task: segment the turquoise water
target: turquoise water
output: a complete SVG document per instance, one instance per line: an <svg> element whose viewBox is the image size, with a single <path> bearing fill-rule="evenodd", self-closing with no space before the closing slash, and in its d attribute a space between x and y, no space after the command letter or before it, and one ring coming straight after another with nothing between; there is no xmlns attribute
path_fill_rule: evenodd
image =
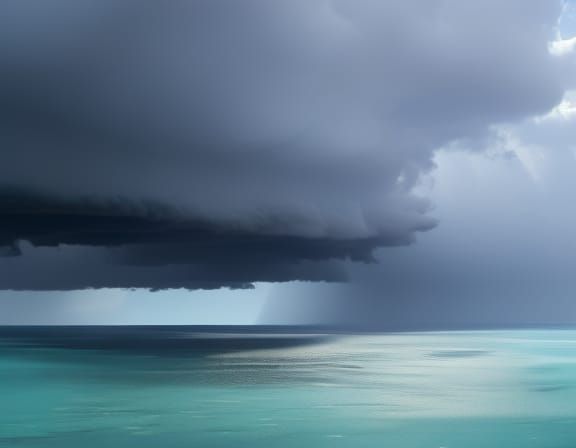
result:
<svg viewBox="0 0 576 448"><path fill-rule="evenodd" d="M348 336L320 344L288 348L235 351L218 350L206 353L165 353L57 348L34 343L26 346L0 345L0 447L100 447L282 447L499 448L576 448L576 331L560 330L538 331L465 332Z"/></svg>

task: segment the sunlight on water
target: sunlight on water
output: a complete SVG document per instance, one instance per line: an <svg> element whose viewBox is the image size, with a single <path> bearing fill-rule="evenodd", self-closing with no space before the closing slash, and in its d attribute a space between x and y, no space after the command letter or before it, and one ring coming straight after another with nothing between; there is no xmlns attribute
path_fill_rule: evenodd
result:
<svg viewBox="0 0 576 448"><path fill-rule="evenodd" d="M328 447L463 448L574 448L576 444L576 330L399 334L342 337L323 344L297 346L292 348L237 351L219 350L205 353L142 351L135 353L113 350L66 349L41 345L13 346L7 343L0 350L0 446L39 447L187 447L194 446L211 447Z"/></svg>

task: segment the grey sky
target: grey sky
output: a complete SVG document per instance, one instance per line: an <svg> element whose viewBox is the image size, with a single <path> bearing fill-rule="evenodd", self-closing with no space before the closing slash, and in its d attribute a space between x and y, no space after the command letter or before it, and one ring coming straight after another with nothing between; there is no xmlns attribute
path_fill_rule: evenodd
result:
<svg viewBox="0 0 576 448"><path fill-rule="evenodd" d="M421 189L428 191L435 205L434 213L441 223L435 231L422 235L415 246L382 250L378 253L379 265L359 268L351 266L353 283L345 287L300 286L296 298L297 304L287 305L288 292L277 291L263 316L264 321L285 322L302 320L392 328L446 327L523 324L572 324L576 322L576 210L572 204L576 186L576 104L571 93L560 105L547 115L517 125L500 128L500 139L492 141L485 150L473 153L451 149L441 152L437 158L438 170Z"/></svg>
<svg viewBox="0 0 576 448"><path fill-rule="evenodd" d="M267 284L256 284L255 289L235 291L224 290L206 291L176 290L152 293L146 290L133 291L120 289L91 290L64 292L0 292L0 325L11 324L99 325L144 325L163 324L186 325L248 325L257 323L262 309L267 300L271 286Z"/></svg>
<svg viewBox="0 0 576 448"><path fill-rule="evenodd" d="M531 117L547 114L574 85L576 63L569 44L562 52L548 50L555 35L570 36L574 6L569 3L559 24L560 0L494 0L457 2L348 0L225 2L226 7L206 1L174 1L169 8L150 2L101 2L60 0L49 11L14 1L6 3L0 23L4 70L0 90L10 94L2 110L0 177L6 187L0 212L20 224L22 207L33 219L0 234L8 248L15 238L29 239L36 245L77 242L81 246L37 249L25 244L22 256L0 259L4 269L0 288L41 289L124 286L207 288L269 280L332 280L340 278L342 268L328 259L352 257L365 260L376 246L381 265L348 265L356 289L366 296L364 307L393 305L401 321L406 309L434 308L430 295L468 322L484 314L479 304L489 295L477 283L493 291L514 277L517 298L536 289L569 291L570 246L566 236L574 215L569 203L573 172L569 166L572 130L551 120L534 124ZM112 319L149 320L141 293L102 292L87 292L85 303L101 298L104 310L93 320ZM266 287L259 286L246 308L231 306L252 293L222 290L209 294L220 299L223 319L249 322L259 310ZM2 298L4 320L25 319L27 301L32 316L44 314L39 299ZM319 312L337 319L357 305L337 286L330 290L333 302ZM54 305L56 319L90 321L67 302L74 293L46 300ZM92 219L90 231L69 231L63 216L110 216L115 222ZM163 292L144 303L162 303L179 310L181 293ZM307 295L305 286L276 287L279 296ZM147 232L124 231L126 219L135 219ZM497 300L485 308L505 319L513 311L498 312ZM174 311L156 313L157 320L174 321ZM193 299L189 309L207 310L206 306ZM307 309L298 299L283 307ZM463 295L471 304L462 308L455 300ZM416 244L400 248L385 247L409 244L423 230ZM208 322L210 313L190 312ZM21 192L35 196L25 203ZM211 244L202 246L207 231ZM312 285L312 296L322 288Z"/></svg>

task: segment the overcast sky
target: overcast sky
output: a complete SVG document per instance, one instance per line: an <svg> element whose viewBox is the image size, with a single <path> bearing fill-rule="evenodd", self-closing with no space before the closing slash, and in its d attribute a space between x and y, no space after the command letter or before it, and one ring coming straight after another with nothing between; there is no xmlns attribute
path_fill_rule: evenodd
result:
<svg viewBox="0 0 576 448"><path fill-rule="evenodd" d="M180 2L161 8L152 2L58 1L52 9L6 2L0 25L3 74L0 89L10 97L2 108L0 213L9 224L0 234L6 256L1 260L0 288L7 290L0 299L0 323L180 323L329 322L406 327L576 321L573 296L576 260L574 192L576 188L576 108L575 104L576 58L573 54L576 5L547 0L423 1L298 1ZM255 289L197 291L222 286L243 287L257 281ZM108 287L163 289L152 293ZM348 285L322 283L350 278ZM106 289L55 292L93 287Z"/></svg>

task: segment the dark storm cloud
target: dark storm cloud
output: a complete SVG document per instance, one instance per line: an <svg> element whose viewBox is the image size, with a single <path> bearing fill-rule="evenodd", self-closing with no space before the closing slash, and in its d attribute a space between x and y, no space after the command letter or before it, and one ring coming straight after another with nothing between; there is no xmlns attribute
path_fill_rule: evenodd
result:
<svg viewBox="0 0 576 448"><path fill-rule="evenodd" d="M184 260L171 260L169 265L164 255L151 260L144 257L133 257L132 253L130 260L122 259L116 251L113 258L109 251L101 248L64 246L57 249L41 248L35 250L27 245L22 245L23 256L14 257L2 263L2 275L0 279L0 289L43 291L41 290L58 291L92 288L145 288L155 290L174 288L197 289L214 289L225 287L237 289L251 287L252 282L265 281L289 281L295 278L311 281L342 281L346 279L342 266L335 263L307 261L294 262L299 258L284 255L284 259L274 258L262 259L252 255L247 255L240 260L231 260L226 257L231 251L225 254L220 253L215 249L216 255L210 253L205 257L189 257ZM169 252L169 256L174 257L175 250Z"/></svg>
<svg viewBox="0 0 576 448"><path fill-rule="evenodd" d="M520 119L549 109L563 94L562 58L547 51L562 4L547 0L473 1L281 0L207 1L55 0L48 6L32 0L7 0L0 5L0 176L1 262L16 270L0 282L0 288L65 289L93 286L150 286L243 285L252 281L338 278L331 266L310 268L337 259L369 260L375 247L411 243L416 232L432 228L427 202L411 193L421 174L431 169L434 149L455 140L482 138L493 123ZM99 248L115 266L95 262L86 278L80 272L49 282L35 282L39 275L32 249L18 258L20 239L38 246L72 245ZM45 266L62 257L56 249L46 249Z"/></svg>
<svg viewBox="0 0 576 448"><path fill-rule="evenodd" d="M250 233L240 229L221 228L197 221L186 220L159 204L142 203L139 207L119 202L72 201L26 194L12 190L0 198L2 221L0 236L1 256L12 258L3 264L0 289L27 290L61 290L110 287L163 289L168 288L211 289L220 287L243 288L257 281L289 281L295 279L314 281L341 281L346 279L342 266L330 260L345 259L371 262L371 251L376 244L399 244L398 240L385 241L318 238L308 238ZM39 248L35 250L23 240Z"/></svg>

